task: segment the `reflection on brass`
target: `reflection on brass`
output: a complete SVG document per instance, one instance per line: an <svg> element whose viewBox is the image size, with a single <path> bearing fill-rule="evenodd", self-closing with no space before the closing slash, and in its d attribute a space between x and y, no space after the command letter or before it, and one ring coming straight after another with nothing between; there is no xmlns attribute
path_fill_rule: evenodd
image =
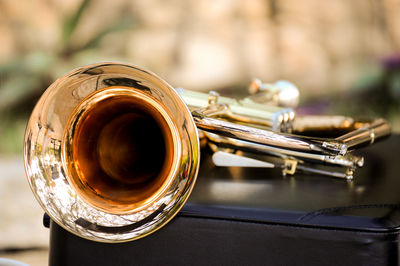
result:
<svg viewBox="0 0 400 266"><path fill-rule="evenodd" d="M363 158L351 154L351 150L370 144L390 133L390 125L384 120L359 121L345 117L296 117L293 107L298 102L298 92L292 83L284 82L261 86L250 98L236 99L220 96L215 91L209 94L173 88L154 74L131 65L115 63L99 63L76 69L53 83L40 99L31 116L25 135L24 156L27 177L36 198L53 221L76 235L95 241L108 242L121 242L138 239L154 232L166 224L179 212L191 193L198 173L200 148L198 131L200 131L202 146L206 140L215 151L225 151L214 157L216 164L250 167L276 167L281 169L283 174L295 175L300 171L346 179L351 179L356 168L363 166ZM319 169L322 164L345 171ZM257 158L243 158L243 152L254 154ZM257 96L263 97L259 102Z"/></svg>
<svg viewBox="0 0 400 266"><path fill-rule="evenodd" d="M72 128L68 131L73 133L64 141L66 154L65 163L69 175L67 176L83 199L95 207L110 213L117 213L130 212L141 208L152 201L171 181L171 173L177 161L177 152L174 147L178 137L173 125L168 123L160 111L160 104L150 98L145 98L139 93L132 93L129 89L114 88L110 87L89 96L78 106L70 123Z"/></svg>

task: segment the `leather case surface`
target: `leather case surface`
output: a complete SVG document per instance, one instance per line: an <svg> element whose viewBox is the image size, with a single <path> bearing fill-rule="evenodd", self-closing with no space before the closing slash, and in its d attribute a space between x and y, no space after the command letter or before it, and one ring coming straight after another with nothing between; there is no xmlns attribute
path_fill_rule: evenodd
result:
<svg viewBox="0 0 400 266"><path fill-rule="evenodd" d="M53 222L50 223L50 265L399 265L400 187L400 136L392 136L388 139L356 152L365 157L365 166L356 171L354 181L350 182L317 175L297 174L292 177L283 177L278 169L220 168L213 165L209 155L202 154L201 167L194 191L180 213L167 225L152 235L133 242L114 244L97 243L80 238L66 231Z"/></svg>

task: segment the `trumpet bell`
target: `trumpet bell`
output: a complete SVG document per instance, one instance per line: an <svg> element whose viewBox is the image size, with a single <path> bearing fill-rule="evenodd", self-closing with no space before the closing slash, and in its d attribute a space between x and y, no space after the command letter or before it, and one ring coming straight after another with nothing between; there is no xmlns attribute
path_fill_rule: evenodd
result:
<svg viewBox="0 0 400 266"><path fill-rule="evenodd" d="M72 117L69 121L63 143L63 163L67 172L67 178L81 197L94 207L109 213L127 213L142 209L153 202L170 184L177 171L177 167L180 156L180 141L179 134L171 118L162 106L152 98L128 88L109 87L88 96L74 111Z"/></svg>
<svg viewBox="0 0 400 266"><path fill-rule="evenodd" d="M180 210L191 192L197 175L199 158L199 142L196 128L189 110L171 86L153 74L126 64L96 64L76 69L53 83L43 95L34 109L26 130L24 153L25 166L29 183L38 201L53 220L69 231L87 239L104 242L123 242L143 237L162 227Z"/></svg>

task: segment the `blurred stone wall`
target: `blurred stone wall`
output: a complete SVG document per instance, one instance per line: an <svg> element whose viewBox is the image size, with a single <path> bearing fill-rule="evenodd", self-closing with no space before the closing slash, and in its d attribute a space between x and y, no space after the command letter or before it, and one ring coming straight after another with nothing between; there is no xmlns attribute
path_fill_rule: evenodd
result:
<svg viewBox="0 0 400 266"><path fill-rule="evenodd" d="M329 1L307 0L252 0L246 1L224 0L206 0L202 1L186 0L99 0L89 2L75 31L72 35L70 46L83 44L122 18L131 18L131 25L125 29L104 34L96 47L79 51L70 50L69 57L64 55L58 67L49 70L53 78L76 66L92 62L116 60L133 63L156 72L172 84L190 89L203 90L246 84L253 76L268 81L287 79L293 81L307 94L322 94L348 89L361 74L378 64L381 59L400 51L400 0L341 0ZM0 0L0 64L6 64L15 58L34 53L55 54L61 50L62 26L66 17L76 13L82 1L43 0L39 1L19 0Z"/></svg>

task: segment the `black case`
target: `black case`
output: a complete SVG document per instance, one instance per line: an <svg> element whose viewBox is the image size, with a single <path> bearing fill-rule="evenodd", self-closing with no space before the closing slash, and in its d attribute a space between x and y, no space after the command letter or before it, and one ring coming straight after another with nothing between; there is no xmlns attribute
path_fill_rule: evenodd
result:
<svg viewBox="0 0 400 266"><path fill-rule="evenodd" d="M117 244L97 243L80 238L66 231L53 222L50 223L50 265L399 265L400 187L400 136L393 136L389 139L357 152L365 157L365 166L356 172L354 183L322 176L300 174L293 177L282 177L279 171L270 169L221 168L213 166L208 155L203 155L200 173L195 188L188 202L176 218L163 228L148 237L132 242Z"/></svg>

